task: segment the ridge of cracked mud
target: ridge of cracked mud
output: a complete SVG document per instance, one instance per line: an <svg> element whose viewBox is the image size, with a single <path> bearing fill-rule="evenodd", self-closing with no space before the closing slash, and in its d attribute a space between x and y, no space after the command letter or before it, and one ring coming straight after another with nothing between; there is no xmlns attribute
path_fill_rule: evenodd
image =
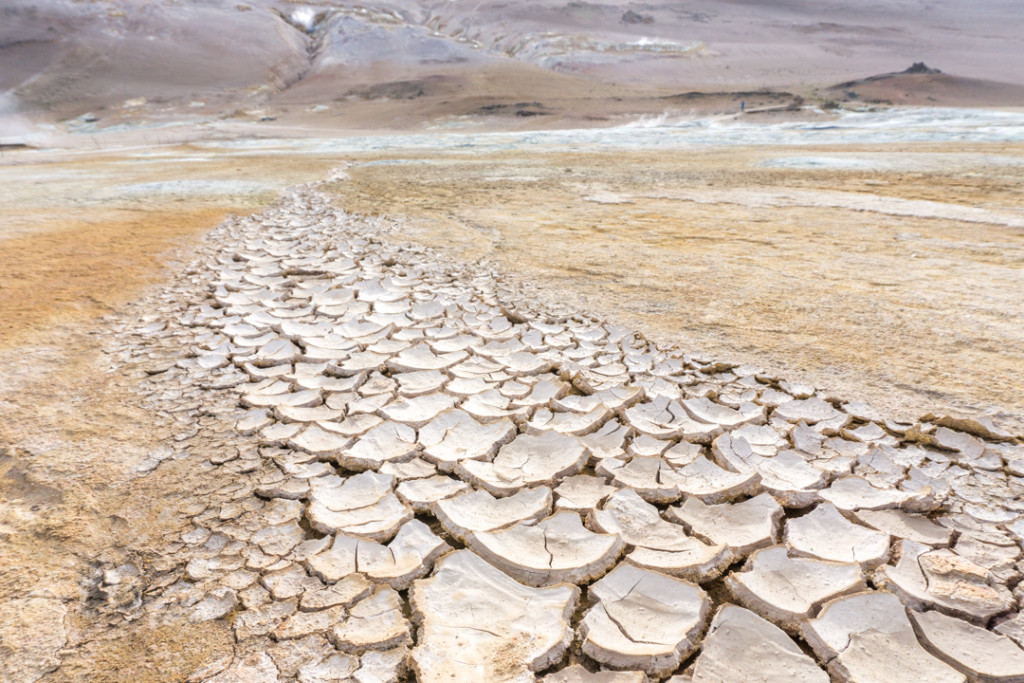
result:
<svg viewBox="0 0 1024 683"><path fill-rule="evenodd" d="M194 621L230 619L236 640L234 654L205 664L189 681L238 681L727 681L758 674L765 680L882 681L898 666L929 680L1024 681L1024 586L1024 445L992 424L931 415L912 425L885 419L870 408L785 382L761 370L656 346L634 332L523 294L483 267L456 265L431 250L399 245L391 220L350 215L332 206L316 183L292 189L274 209L220 225L174 284L144 300L118 353L147 372L150 402L176 415L185 432L204 431L217 446L195 457L195 467L233 482L198 494L184 511L194 526L147 566L103 567L96 577L90 604L113 615L177 609ZM142 477L170 454L156 455L138 469Z"/></svg>

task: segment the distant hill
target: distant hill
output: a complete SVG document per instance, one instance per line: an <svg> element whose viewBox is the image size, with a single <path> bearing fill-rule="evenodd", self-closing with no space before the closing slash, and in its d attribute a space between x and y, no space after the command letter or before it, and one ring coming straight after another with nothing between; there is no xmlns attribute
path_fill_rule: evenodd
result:
<svg viewBox="0 0 1024 683"><path fill-rule="evenodd" d="M840 100L981 104L1024 104L1019 84L1024 84L1024 48L1017 0L996 0L969 6L956 0L930 0L924 7L893 0L880 0L867 7L841 0L723 0L716 2L529 0L318 2L306 5L289 0L5 0L0 7L0 116L42 111L61 121L92 113L103 123L132 116L171 116L272 118L283 111L330 110L345 123L376 124L440 115L482 114L542 118L561 107L596 117L617 115L616 102L650 100L650 106L739 106L730 93L806 92L844 80L827 93ZM892 66L924 60L962 78L936 73L899 73L850 82L859 73L881 73ZM677 93L711 93L713 97L666 100ZM514 108L520 102L539 102L542 107Z"/></svg>
<svg viewBox="0 0 1024 683"><path fill-rule="evenodd" d="M845 82L829 87L823 92L835 102L896 105L963 106L1024 106L1024 86L1020 85L951 75L918 62L904 71L882 74Z"/></svg>

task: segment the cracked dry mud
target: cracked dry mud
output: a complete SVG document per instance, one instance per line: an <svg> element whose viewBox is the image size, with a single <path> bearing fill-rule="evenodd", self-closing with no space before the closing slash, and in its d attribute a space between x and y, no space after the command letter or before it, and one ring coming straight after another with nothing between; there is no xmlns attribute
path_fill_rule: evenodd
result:
<svg viewBox="0 0 1024 683"><path fill-rule="evenodd" d="M682 681L888 681L897 669L919 680L1024 681L1024 631L1021 614L1024 529L1024 445L994 424L940 417L916 423L894 422L863 406L787 383L758 367L734 365L650 343L641 335L554 303L527 298L491 272L449 262L441 253L398 243L390 221L350 215L331 206L319 183L293 188L273 209L222 224L171 284L129 309L109 350L116 365L137 370L146 407L167 416L179 446L153 451L135 469L143 480L169 467L187 469L198 488L182 510L191 524L149 555L104 558L86 581L90 598L80 609L116 625L140 621L230 628L231 641L195 657L181 677L191 681ZM0 608L6 619L25 621L23 639L4 637L0 650L15 665L3 680L30 681L62 668L64 603L31 597Z"/></svg>

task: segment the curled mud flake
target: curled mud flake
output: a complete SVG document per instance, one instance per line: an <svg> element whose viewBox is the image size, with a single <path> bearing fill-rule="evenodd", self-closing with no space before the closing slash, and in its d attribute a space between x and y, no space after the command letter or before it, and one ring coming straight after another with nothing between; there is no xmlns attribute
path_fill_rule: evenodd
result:
<svg viewBox="0 0 1024 683"><path fill-rule="evenodd" d="M952 538L953 530L938 524L923 515L896 509L884 509L882 510L858 510L852 513L853 518L872 528L894 537L936 547L949 545Z"/></svg>
<svg viewBox="0 0 1024 683"><path fill-rule="evenodd" d="M596 604L586 613L579 627L583 653L611 668L640 669L653 676L664 676L677 668L683 659L695 651L711 610L711 602L703 590L694 584L628 565L622 565L590 587L589 594Z"/></svg>
<svg viewBox="0 0 1024 683"><path fill-rule="evenodd" d="M828 683L829 677L784 631L747 609L727 604L718 609L701 646L701 652L695 663L692 679L694 683L727 683L733 681L792 681L796 683Z"/></svg>
<svg viewBox="0 0 1024 683"><path fill-rule="evenodd" d="M399 590L407 589L413 579L418 578L429 572L434 560L449 549L448 545L419 520L411 520L402 527L392 541L386 545L372 541L339 535L335 539L330 549L310 558L307 563L313 573L327 581L337 581L355 575L364 575L377 583L385 583Z"/></svg>
<svg viewBox="0 0 1024 683"><path fill-rule="evenodd" d="M680 493L699 498L706 503L718 503L732 500L755 493L761 481L760 475L756 472L745 473L726 470L718 466L703 456L699 456L691 463L677 470L674 477Z"/></svg>
<svg viewBox="0 0 1024 683"><path fill-rule="evenodd" d="M615 420L609 420L597 431L581 437L578 440L591 451L592 460L598 461L608 458L619 457L625 455L624 445L630 429Z"/></svg>
<svg viewBox="0 0 1024 683"><path fill-rule="evenodd" d="M384 542L392 538L403 523L412 518L413 512L403 504L392 491L394 480L393 476L372 472L364 472L344 480L337 477L319 477L313 481L306 514L306 518L313 527L323 533L333 534L338 533Z"/></svg>
<svg viewBox="0 0 1024 683"><path fill-rule="evenodd" d="M627 462L616 458L603 459L596 467L597 473L610 479L617 487L633 490L648 502L655 503L668 503L678 501L681 497L677 473L668 462L659 457L634 457Z"/></svg>
<svg viewBox="0 0 1024 683"><path fill-rule="evenodd" d="M839 425L835 428L836 432L847 424L852 418L848 415L837 410L829 403L819 398L813 398L801 399L785 402L773 410L772 416L790 422L803 422L808 425L812 425L822 422L838 421Z"/></svg>
<svg viewBox="0 0 1024 683"><path fill-rule="evenodd" d="M781 506L768 494L761 494L744 502L707 505L695 497L688 497L681 506L670 508L667 519L681 523L693 534L714 544L727 546L734 561L742 558L758 549L770 546L778 540L780 524L784 512Z"/></svg>
<svg viewBox="0 0 1024 683"><path fill-rule="evenodd" d="M882 566L875 573L875 584L896 594L903 602L916 609L932 608L983 625L993 616L1009 611L1014 603L1012 593L995 578L989 570L945 548L934 549L928 546L905 540L898 544L899 562L894 566Z"/></svg>
<svg viewBox="0 0 1024 683"><path fill-rule="evenodd" d="M776 456L764 460L758 463L757 470L761 477L761 487L776 498L786 508L805 508L821 501L820 491L828 483L829 477L827 473L808 464L804 457L795 451L781 450Z"/></svg>
<svg viewBox="0 0 1024 683"><path fill-rule="evenodd" d="M893 672L898 671L909 680L934 681L945 683L965 683L965 676L928 653L919 643L903 606L894 595L884 592L865 592L838 598L825 604L817 618L809 621L802 627L801 634L820 660L825 662L833 679L845 682L868 680L882 681L891 679Z"/></svg>
<svg viewBox="0 0 1024 683"><path fill-rule="evenodd" d="M418 514L428 514L433 504L439 501L467 491L471 488L468 484L444 475L437 475L429 477L413 479L405 481L398 485L396 492L400 499Z"/></svg>
<svg viewBox="0 0 1024 683"><path fill-rule="evenodd" d="M934 506L934 498L929 490L913 493L891 489L879 489L862 477L848 476L836 480L828 488L821 490L820 497L844 511L879 510L901 507L908 508L927 509Z"/></svg>
<svg viewBox="0 0 1024 683"><path fill-rule="evenodd" d="M722 428L715 424L694 420L680 403L662 397L650 401L638 403L625 410L623 414L626 424L638 432L658 439L672 439L683 438L691 442L708 443L716 436L722 432Z"/></svg>
<svg viewBox="0 0 1024 683"><path fill-rule="evenodd" d="M595 431L609 419L612 414L610 410L602 405L585 414L569 412L553 412L545 408L537 410L526 426L527 433L538 434L549 430L568 435L582 436Z"/></svg>
<svg viewBox="0 0 1024 683"><path fill-rule="evenodd" d="M726 576L726 584L736 601L791 633L799 633L800 628L816 611L823 602L838 596L864 590L866 586L860 567L856 564L827 562L790 556L785 547L777 546L756 551L745 563L742 571L734 572Z"/></svg>
<svg viewBox="0 0 1024 683"><path fill-rule="evenodd" d="M463 410L454 409L443 412L419 430L419 442L423 447L423 456L436 464L441 470L450 471L461 461L469 459L476 460L491 460L501 447L516 437L516 429L513 423L506 419L497 419L483 425Z"/></svg>
<svg viewBox="0 0 1024 683"><path fill-rule="evenodd" d="M687 534L682 526L668 522L661 518L657 509L630 489L624 489L610 495L602 509L589 512L587 523L588 527L599 532L619 535L627 545L633 547L626 557L627 562L637 566L695 581L705 581L718 577L729 563L731 555L725 546L708 544Z"/></svg>
<svg viewBox="0 0 1024 683"><path fill-rule="evenodd" d="M889 535L854 523L844 518L833 505L824 502L808 514L788 522L786 530L785 543L794 552L803 556L838 562L853 562L868 570L888 561L890 541Z"/></svg>
<svg viewBox="0 0 1024 683"><path fill-rule="evenodd" d="M403 397L414 397L436 392L442 389L450 379L446 374L433 370L399 373L396 377L399 384L398 394Z"/></svg>
<svg viewBox="0 0 1024 683"><path fill-rule="evenodd" d="M468 356L467 352L460 350L437 354L426 343L414 345L400 352L386 362L387 367L398 372L405 373L420 371L438 371L445 370L465 360Z"/></svg>
<svg viewBox="0 0 1024 683"><path fill-rule="evenodd" d="M348 574L334 582L319 588L308 589L303 593L299 603L299 609L303 611L317 611L337 606L347 606L369 595L373 591L373 586L366 577L360 574Z"/></svg>
<svg viewBox="0 0 1024 683"><path fill-rule="evenodd" d="M412 459L419 451L415 430L407 425L391 422L385 422L372 428L345 447L336 452L335 459L345 469L354 471L369 470L378 470L385 462L400 462Z"/></svg>
<svg viewBox="0 0 1024 683"><path fill-rule="evenodd" d="M479 394L472 395L461 404L460 408L482 422L492 422L498 420L507 419L518 422L525 420L530 416L531 409L527 407L513 407L511 400L504 396L497 390L492 389Z"/></svg>
<svg viewBox="0 0 1024 683"><path fill-rule="evenodd" d="M478 490L470 491L434 503L432 507L433 514L440 522L447 532L463 541L470 532L493 531L508 527L520 522L540 520L550 514L553 500L551 490L545 486L531 489L526 489L508 497L496 498L486 491Z"/></svg>
<svg viewBox="0 0 1024 683"><path fill-rule="evenodd" d="M951 617L936 611L920 612L910 610L908 614L921 643L929 652L967 676L969 680L990 681L1008 681L1024 680L1024 651L1008 637L984 629L957 618Z"/></svg>
<svg viewBox="0 0 1024 683"><path fill-rule="evenodd" d="M560 484L554 491L556 497L555 508L575 511L585 514L597 508L604 500L618 489L607 484L605 479L588 475L574 475L562 479Z"/></svg>
<svg viewBox="0 0 1024 683"><path fill-rule="evenodd" d="M486 560L519 581L532 586L545 586L560 583L588 583L605 573L618 559L624 546L623 541L616 535L596 534L587 530L575 512L563 511L533 525L519 524L504 530L493 532L473 532L466 537L468 546Z"/></svg>
<svg viewBox="0 0 1024 683"><path fill-rule="evenodd" d="M487 680L532 680L532 672L544 669L560 659L573 638L569 620L577 604L580 589L565 584L544 588L530 588L510 578L469 551L461 550L450 554L440 560L432 578L415 582L411 591L411 601L415 619L419 625L416 647L412 651L412 665L418 680L432 682L468 678Z"/></svg>
<svg viewBox="0 0 1024 683"><path fill-rule="evenodd" d="M764 407L748 402L744 402L736 409L730 408L714 402L706 398L685 399L681 403L687 413L697 421L718 425L725 429L732 429L747 424L762 424L766 420Z"/></svg>
<svg viewBox="0 0 1024 683"><path fill-rule="evenodd" d="M444 411L452 408L455 404L455 400L452 396L442 393L434 393L410 398L400 399L381 408L379 412L386 419L405 424L415 429L419 429L428 423Z"/></svg>
<svg viewBox="0 0 1024 683"><path fill-rule="evenodd" d="M574 474L580 471L589 458L588 450L574 438L551 431L538 434L521 434L502 447L492 461L463 460L456 466L456 472L463 478L498 496L508 495L524 488L541 484L553 485L561 477Z"/></svg>

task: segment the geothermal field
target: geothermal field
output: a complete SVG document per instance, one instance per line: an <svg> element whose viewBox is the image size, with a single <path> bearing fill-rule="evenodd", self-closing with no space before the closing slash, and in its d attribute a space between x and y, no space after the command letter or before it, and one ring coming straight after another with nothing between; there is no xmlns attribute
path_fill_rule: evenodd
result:
<svg viewBox="0 0 1024 683"><path fill-rule="evenodd" d="M0 683L63 682L313 683L543 681L549 683L1011 682L1024 680L1024 53L1019 3L776 1L669 2L232 0L0 0L0 581Z"/></svg>

